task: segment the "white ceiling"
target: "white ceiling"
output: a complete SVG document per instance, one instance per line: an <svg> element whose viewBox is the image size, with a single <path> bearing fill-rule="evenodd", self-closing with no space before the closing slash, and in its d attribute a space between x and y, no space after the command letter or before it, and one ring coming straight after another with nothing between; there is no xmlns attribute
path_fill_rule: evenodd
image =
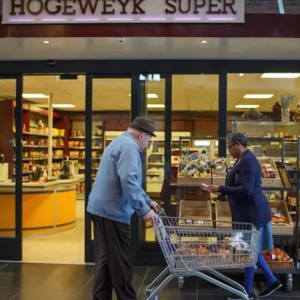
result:
<svg viewBox="0 0 300 300"><path fill-rule="evenodd" d="M115 38L53 38L47 39L51 43L47 44L42 43L45 39L41 38L4 38L0 39L0 60L33 60L56 59L275 59L296 60L300 59L300 39L266 38L205 38L208 44L202 44L203 38L148 38L138 37L136 38L127 38L125 42L121 43Z"/></svg>
<svg viewBox="0 0 300 300"><path fill-rule="evenodd" d="M237 104L260 104L259 111L272 111L273 104L280 99L280 94L284 93L286 94L290 93L296 95L291 108L294 110L300 98L300 79L266 79L260 78L261 74L245 74L242 77L237 74L228 74L228 111L246 111L234 109ZM214 75L174 75L172 78L173 82L172 99L173 110L180 111L218 111L218 76ZM53 94L53 103L68 104L74 104L75 108L66 110L79 110L81 111L85 109L85 76L81 76L76 80L58 80L57 76L24 76L24 93L32 93ZM98 111L116 111L130 110L130 102L131 84L130 79L94 79L93 84L93 110ZM148 104L164 104L165 100L165 84L164 79L158 82L147 82L147 94L157 94L158 99L148 99ZM15 82L10 80L0 80L0 98L5 99L15 99ZM243 99L244 95L249 94L275 94L271 99ZM47 99L30 99L38 106L47 104Z"/></svg>

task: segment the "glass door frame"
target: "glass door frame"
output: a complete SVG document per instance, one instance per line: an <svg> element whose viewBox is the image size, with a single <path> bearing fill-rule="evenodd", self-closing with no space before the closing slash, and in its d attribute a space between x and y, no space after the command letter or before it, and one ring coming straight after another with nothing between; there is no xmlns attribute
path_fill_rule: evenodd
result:
<svg viewBox="0 0 300 300"><path fill-rule="evenodd" d="M16 159L15 164L15 170L16 174L15 179L15 237L11 238L0 238L0 260L11 261L22 261L22 195L23 191L22 186L22 139L23 117L23 101L22 97L23 89L23 76L21 75L10 76L0 75L0 79L15 80L16 84L16 99L15 116L16 126L15 139L16 143L15 148L15 155Z"/></svg>

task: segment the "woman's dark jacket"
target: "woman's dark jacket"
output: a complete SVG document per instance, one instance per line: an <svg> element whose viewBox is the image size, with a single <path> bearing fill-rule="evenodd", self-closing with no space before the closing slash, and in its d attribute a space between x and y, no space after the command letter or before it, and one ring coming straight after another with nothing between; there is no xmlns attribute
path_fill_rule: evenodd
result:
<svg viewBox="0 0 300 300"><path fill-rule="evenodd" d="M219 190L223 195L227 195L231 210L233 222L245 222L254 224L257 228L261 228L271 221L271 217L270 206L268 201L263 193L261 175L261 167L256 157L250 150L246 150L240 160L229 173L226 180L226 186L220 186Z"/></svg>

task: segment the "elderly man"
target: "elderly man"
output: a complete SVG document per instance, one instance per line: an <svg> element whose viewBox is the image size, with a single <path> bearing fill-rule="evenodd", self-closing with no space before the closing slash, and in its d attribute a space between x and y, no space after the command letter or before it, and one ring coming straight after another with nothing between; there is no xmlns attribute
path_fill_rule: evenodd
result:
<svg viewBox="0 0 300 300"><path fill-rule="evenodd" d="M158 205L156 202L152 201L142 188L142 151L147 147L151 137L155 137L154 130L154 121L144 118L138 117L131 124L127 131L115 139L105 150L102 157L101 162L93 188L89 197L89 201L87 209L91 215L94 226L95 254L95 274L93 290L93 300L111 300L113 288L115 290L118 300L136 300L136 294L132 285L132 277L133 273L131 263L130 230L130 222L132 214L135 212L145 220L155 222Z"/></svg>

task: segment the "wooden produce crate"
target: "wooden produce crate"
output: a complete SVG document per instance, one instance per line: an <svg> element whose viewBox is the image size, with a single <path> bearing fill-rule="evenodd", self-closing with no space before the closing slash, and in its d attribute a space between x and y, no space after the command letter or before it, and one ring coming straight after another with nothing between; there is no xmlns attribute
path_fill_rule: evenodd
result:
<svg viewBox="0 0 300 300"><path fill-rule="evenodd" d="M279 174L276 164L273 158L269 157L262 157L258 158L260 165L264 164L262 163L270 164L275 171L275 178L264 178L262 172L262 186L267 187L281 187L282 185L282 181Z"/></svg>
<svg viewBox="0 0 300 300"><path fill-rule="evenodd" d="M213 179L210 177L188 177L180 176L178 175L177 181L177 185L180 186L197 186L203 183L204 184L211 185L225 185L225 177L213 177Z"/></svg>
<svg viewBox="0 0 300 300"><path fill-rule="evenodd" d="M183 196L183 200L202 201L206 201L211 200L211 195L210 193L206 191L199 190L197 191L184 191Z"/></svg>
<svg viewBox="0 0 300 300"><path fill-rule="evenodd" d="M231 212L230 207L228 201L218 201L215 203L215 207L216 221L217 221L216 226L219 227L223 228L227 228L231 227L231 224L225 222L232 222ZM225 223L222 223L223 222Z"/></svg>
<svg viewBox="0 0 300 300"><path fill-rule="evenodd" d="M273 235L293 235L294 233L294 225L291 218L290 213L285 202L281 201L282 202L270 202L270 207L280 209L282 213L287 219L287 225L285 226L278 225L274 225L272 221L272 227Z"/></svg>
<svg viewBox="0 0 300 300"><path fill-rule="evenodd" d="M267 263L272 270L289 270L294 269L294 261L281 262L279 261L267 261Z"/></svg>
<svg viewBox="0 0 300 300"><path fill-rule="evenodd" d="M211 202L209 201L188 201L182 200L180 201L179 220L179 225L200 226L204 227L202 226L212 227L212 209Z"/></svg>

